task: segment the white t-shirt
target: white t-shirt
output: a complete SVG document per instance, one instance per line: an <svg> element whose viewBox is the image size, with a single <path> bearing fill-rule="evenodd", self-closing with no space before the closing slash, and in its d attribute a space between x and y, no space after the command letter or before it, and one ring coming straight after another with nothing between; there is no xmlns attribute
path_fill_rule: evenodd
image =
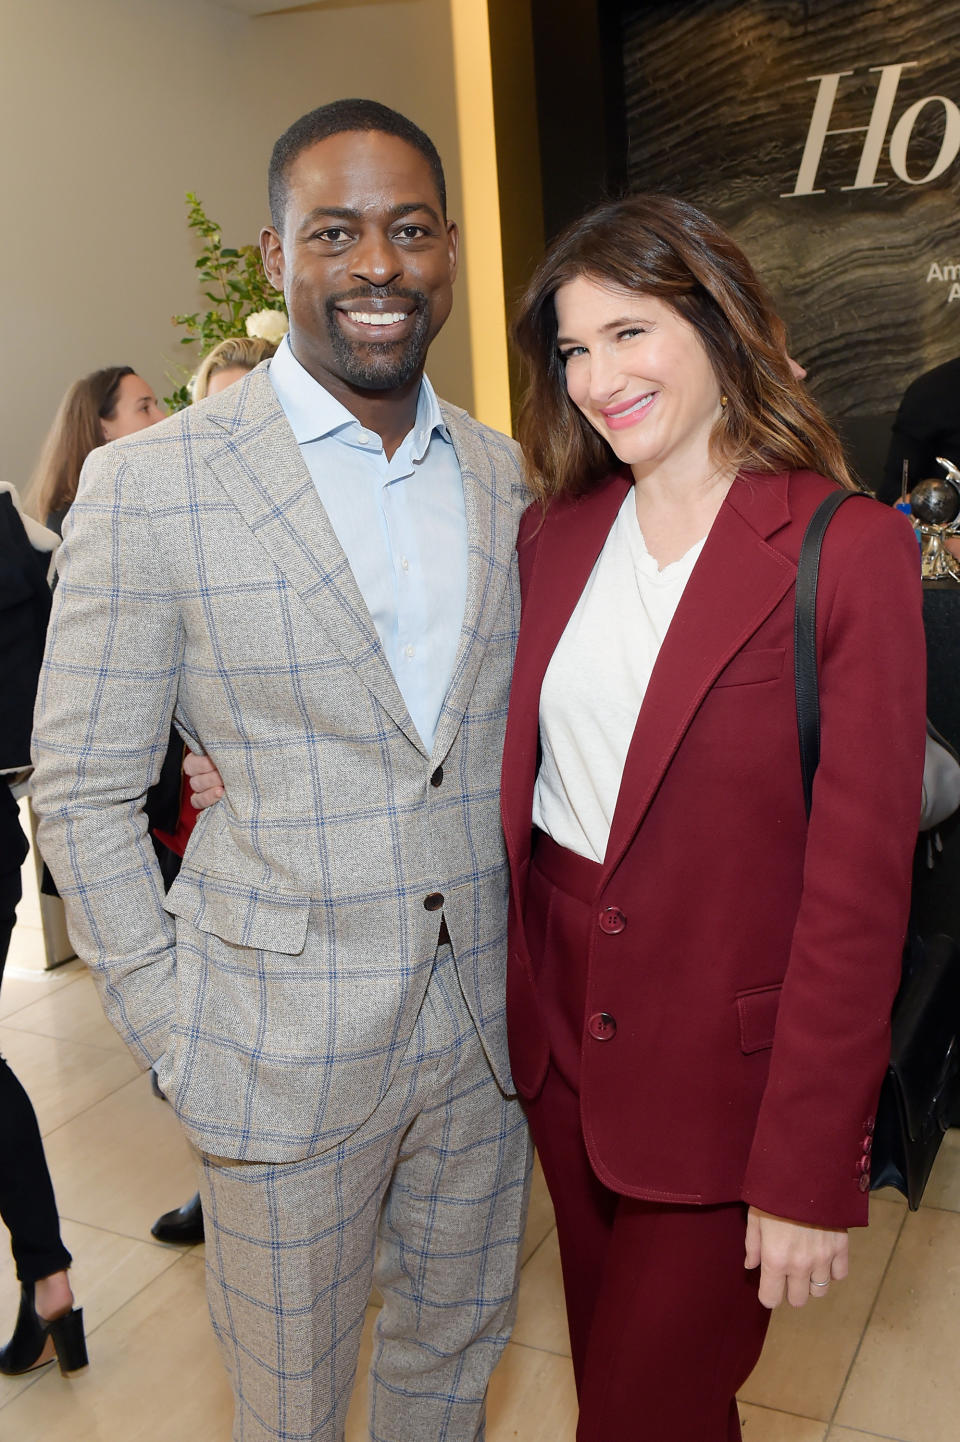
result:
<svg viewBox="0 0 960 1442"><path fill-rule="evenodd" d="M534 792L533 822L559 845L600 863L604 859L628 750L658 652L706 538L661 571L646 548L637 518L634 490L630 488L580 598L549 663L542 686L539 713L542 760Z"/></svg>

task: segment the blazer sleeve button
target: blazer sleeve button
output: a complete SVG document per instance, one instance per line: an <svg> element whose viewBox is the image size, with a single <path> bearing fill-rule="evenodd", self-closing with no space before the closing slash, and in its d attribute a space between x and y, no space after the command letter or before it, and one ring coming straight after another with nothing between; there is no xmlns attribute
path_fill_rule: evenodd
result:
<svg viewBox="0 0 960 1442"><path fill-rule="evenodd" d="M423 904L426 910L433 912L442 909L444 902L444 897L442 893L438 892L432 892L425 897Z"/></svg>
<svg viewBox="0 0 960 1442"><path fill-rule="evenodd" d="M610 1014L603 1012L597 1012L590 1016L587 1023L588 1032L591 1037L599 1041L611 1040L616 1035L617 1025L615 1018Z"/></svg>
<svg viewBox="0 0 960 1442"><path fill-rule="evenodd" d="M870 1186L870 1178L868 1174L865 1173L860 1176L858 1185L861 1192L866 1192Z"/></svg>
<svg viewBox="0 0 960 1442"><path fill-rule="evenodd" d="M610 906L601 911L598 918L600 928L605 934L612 935L619 934L625 929L627 922L625 914L618 907Z"/></svg>

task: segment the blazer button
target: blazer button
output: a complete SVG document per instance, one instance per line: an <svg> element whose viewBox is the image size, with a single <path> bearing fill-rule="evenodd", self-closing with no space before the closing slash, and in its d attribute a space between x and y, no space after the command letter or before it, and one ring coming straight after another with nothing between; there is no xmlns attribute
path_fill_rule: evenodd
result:
<svg viewBox="0 0 960 1442"><path fill-rule="evenodd" d="M441 909L444 904L444 897L442 893L438 892L431 892L424 899L423 905L429 912L434 912Z"/></svg>
<svg viewBox="0 0 960 1442"><path fill-rule="evenodd" d="M866 1173L860 1176L858 1185L860 1191L865 1193L870 1187L870 1176Z"/></svg>
<svg viewBox="0 0 960 1442"><path fill-rule="evenodd" d="M867 1154L863 1154L858 1161L856 1170L859 1175L869 1174L870 1169L870 1156Z"/></svg>
<svg viewBox="0 0 960 1442"><path fill-rule="evenodd" d="M604 933L612 935L622 933L627 923L625 914L617 907L610 906L599 913L599 926Z"/></svg>
<svg viewBox="0 0 960 1442"><path fill-rule="evenodd" d="M587 1025L588 1031L591 1037L599 1041L606 1041L612 1039L616 1035L617 1025L615 1018L610 1014L603 1012L598 1012L589 1017Z"/></svg>
<svg viewBox="0 0 960 1442"><path fill-rule="evenodd" d="M438 788L441 786L444 774L442 765L439 765L430 778L430 783L433 787Z"/></svg>

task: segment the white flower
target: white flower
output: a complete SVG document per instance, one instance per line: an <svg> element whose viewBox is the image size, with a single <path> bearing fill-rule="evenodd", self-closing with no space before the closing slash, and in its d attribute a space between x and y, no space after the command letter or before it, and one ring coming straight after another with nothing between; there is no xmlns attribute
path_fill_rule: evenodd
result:
<svg viewBox="0 0 960 1442"><path fill-rule="evenodd" d="M247 336L263 339L274 344L279 344L288 329L288 319L284 312L272 309L266 309L247 315L245 323Z"/></svg>

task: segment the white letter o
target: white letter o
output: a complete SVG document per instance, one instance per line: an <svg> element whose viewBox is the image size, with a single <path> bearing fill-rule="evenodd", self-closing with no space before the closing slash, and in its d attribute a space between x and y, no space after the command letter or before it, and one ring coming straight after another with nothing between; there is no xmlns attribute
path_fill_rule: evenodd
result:
<svg viewBox="0 0 960 1442"><path fill-rule="evenodd" d="M954 102L947 97L936 95L923 98L907 109L897 123L891 136L889 151L891 166L898 177L908 184L917 185L927 183L939 177L952 163L960 150L960 110ZM943 104L945 116L945 127L939 155L927 175L914 179L908 174L906 161L908 144L915 124L923 108L932 103Z"/></svg>

